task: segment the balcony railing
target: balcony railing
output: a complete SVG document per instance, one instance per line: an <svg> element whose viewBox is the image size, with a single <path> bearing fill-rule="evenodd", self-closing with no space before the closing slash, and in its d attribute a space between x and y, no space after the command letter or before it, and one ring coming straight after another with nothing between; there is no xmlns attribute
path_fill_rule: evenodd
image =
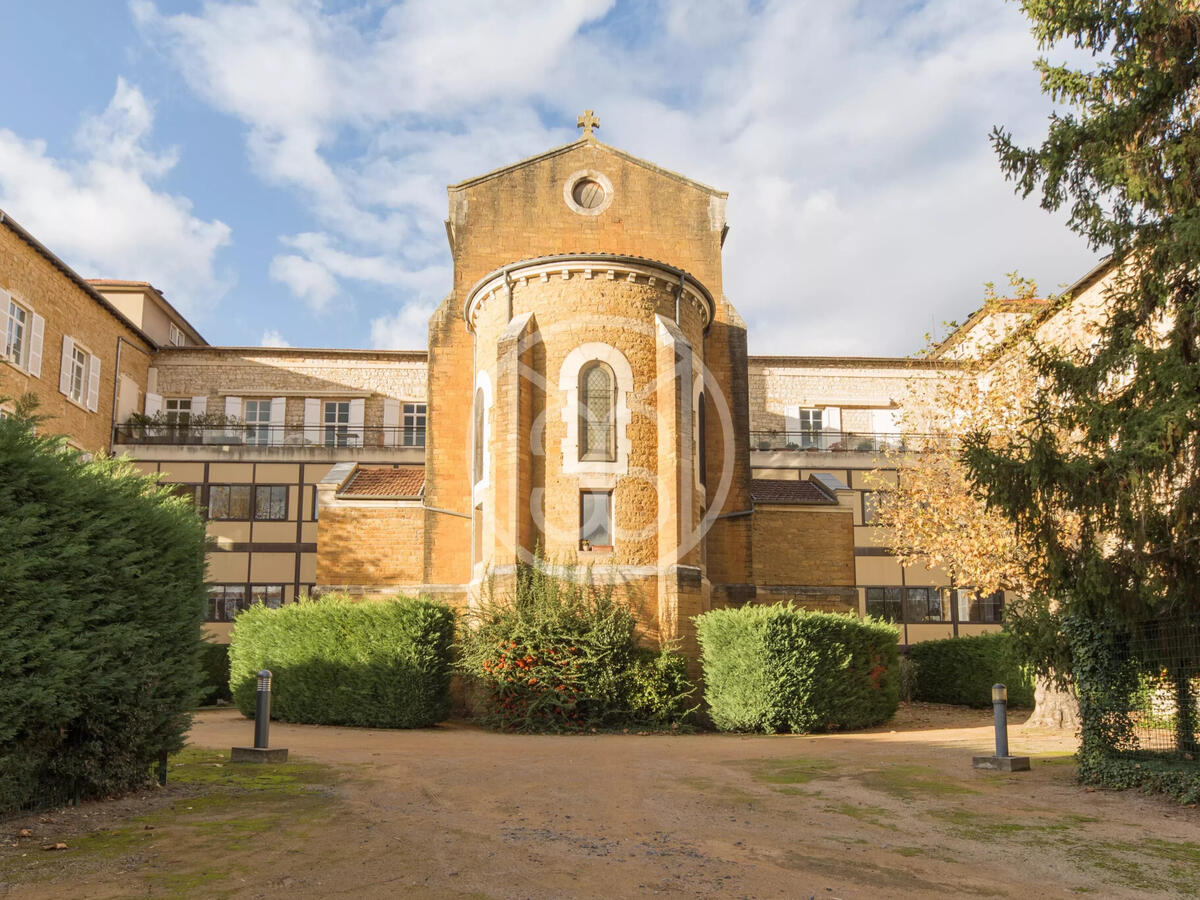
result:
<svg viewBox="0 0 1200 900"><path fill-rule="evenodd" d="M888 451L922 451L937 446L943 446L950 439L944 435L911 434L837 431L832 430L796 431L753 431L750 435L750 450L775 451L785 450L792 451L862 452L873 453Z"/></svg>
<svg viewBox="0 0 1200 900"><path fill-rule="evenodd" d="M416 427L388 427L376 426L354 427L343 424L310 426L294 425L278 426L240 423L211 425L173 424L127 424L115 427L114 444L139 445L231 445L273 447L382 448L425 448L425 429Z"/></svg>

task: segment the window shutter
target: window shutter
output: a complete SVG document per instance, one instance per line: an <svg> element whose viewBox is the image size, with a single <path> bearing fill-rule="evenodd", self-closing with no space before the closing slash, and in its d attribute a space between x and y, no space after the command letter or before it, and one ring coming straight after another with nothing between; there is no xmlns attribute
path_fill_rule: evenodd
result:
<svg viewBox="0 0 1200 900"><path fill-rule="evenodd" d="M32 317L32 324L28 362L28 370L30 374L39 378L41 374L45 322L44 318L34 313Z"/></svg>
<svg viewBox="0 0 1200 900"><path fill-rule="evenodd" d="M69 396L70 392L71 378L71 366L74 347L74 340L70 337L64 334L62 345L62 354L60 368L60 372L59 391L65 395Z"/></svg>
<svg viewBox="0 0 1200 900"><path fill-rule="evenodd" d="M841 411L840 407L825 407L823 410L823 419L822 423L824 431L836 431L840 432L842 430L841 419Z"/></svg>
<svg viewBox="0 0 1200 900"><path fill-rule="evenodd" d="M0 346L0 358L4 357L8 354L7 339L10 316L10 295L2 289L0 289L0 341L5 341Z"/></svg>
<svg viewBox="0 0 1200 900"><path fill-rule="evenodd" d="M395 446L399 443L398 434L400 423L400 400L393 398L384 398L383 405L383 419L384 433L382 442L384 446Z"/></svg>
<svg viewBox="0 0 1200 900"><path fill-rule="evenodd" d="M362 397L350 400L349 420L350 442L359 446L363 445L363 433L365 414L365 401Z"/></svg>
<svg viewBox="0 0 1200 900"><path fill-rule="evenodd" d="M145 404L144 409L146 417L153 417L162 411L163 401L162 395L148 391L145 395Z"/></svg>
<svg viewBox="0 0 1200 900"><path fill-rule="evenodd" d="M277 397L271 399L270 412L270 432L269 443L276 445L284 443L284 433L286 402L286 397Z"/></svg>
<svg viewBox="0 0 1200 900"><path fill-rule="evenodd" d="M306 444L318 444L322 443L321 422L321 401L317 398L305 398L304 429L304 439Z"/></svg>
<svg viewBox="0 0 1200 900"><path fill-rule="evenodd" d="M240 419L242 415L242 397L227 396L225 402L225 417L232 419Z"/></svg>
<svg viewBox="0 0 1200 900"><path fill-rule="evenodd" d="M98 409L101 361L94 355L89 355L86 403L87 410L94 412Z"/></svg>
<svg viewBox="0 0 1200 900"><path fill-rule="evenodd" d="M207 395L192 396L190 411L191 416L201 416L206 415L207 409Z"/></svg>

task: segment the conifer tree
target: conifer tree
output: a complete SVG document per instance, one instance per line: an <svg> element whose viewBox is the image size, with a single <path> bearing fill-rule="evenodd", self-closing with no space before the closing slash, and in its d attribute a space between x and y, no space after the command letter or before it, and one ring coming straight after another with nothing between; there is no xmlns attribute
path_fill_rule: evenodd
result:
<svg viewBox="0 0 1200 900"><path fill-rule="evenodd" d="M991 136L1004 172L1025 196L1039 194L1044 209L1069 211L1069 226L1096 250L1111 254L1106 315L1093 346L1081 356L1043 345L1033 349L1042 389L1032 408L1030 428L1021 440L996 448L982 431L966 439L964 459L970 478L989 504L1012 520L1025 541L1039 550L1031 575L1036 588L1059 603L1065 620L1082 623L1078 633L1103 634L1112 629L1135 629L1152 620L1200 619L1200 134L1200 5L1194 0L1023 0L1022 6L1043 51L1073 47L1092 56L1084 66L1037 60L1044 92L1063 108L1050 117L1046 139L1039 147L1018 147L1010 133L998 127ZM1065 532L1058 526L1065 514L1079 523L1077 531Z"/></svg>

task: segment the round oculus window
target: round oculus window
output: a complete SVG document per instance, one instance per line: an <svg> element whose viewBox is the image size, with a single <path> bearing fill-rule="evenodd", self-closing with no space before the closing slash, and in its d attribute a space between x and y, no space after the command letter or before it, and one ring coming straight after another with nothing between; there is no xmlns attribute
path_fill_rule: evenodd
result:
<svg viewBox="0 0 1200 900"><path fill-rule="evenodd" d="M576 182L572 190L572 196L576 204L583 209L592 210L600 207L606 198L605 188L596 180L589 178L584 178Z"/></svg>

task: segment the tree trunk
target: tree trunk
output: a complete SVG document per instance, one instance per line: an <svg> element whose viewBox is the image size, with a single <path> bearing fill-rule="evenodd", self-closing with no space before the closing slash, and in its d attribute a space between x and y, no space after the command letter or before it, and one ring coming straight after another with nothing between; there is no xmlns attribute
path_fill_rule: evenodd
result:
<svg viewBox="0 0 1200 900"><path fill-rule="evenodd" d="M1078 702L1073 690L1061 690L1052 681L1038 676L1035 681L1035 711L1022 727L1078 731L1081 723Z"/></svg>

